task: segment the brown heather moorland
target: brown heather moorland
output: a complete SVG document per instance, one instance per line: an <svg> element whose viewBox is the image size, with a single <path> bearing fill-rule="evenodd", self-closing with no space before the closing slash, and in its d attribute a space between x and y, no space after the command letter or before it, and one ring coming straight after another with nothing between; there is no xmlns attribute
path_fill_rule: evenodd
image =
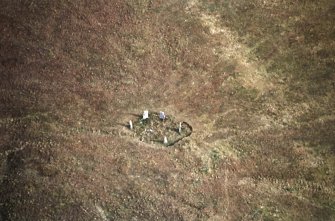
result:
<svg viewBox="0 0 335 221"><path fill-rule="evenodd" d="M335 220L335 2L331 0L155 0L53 0L0 0L0 220L222 220ZM170 147L140 141L126 126L128 121L146 109L156 112L161 110L178 121L185 121L193 127L193 133Z"/></svg>

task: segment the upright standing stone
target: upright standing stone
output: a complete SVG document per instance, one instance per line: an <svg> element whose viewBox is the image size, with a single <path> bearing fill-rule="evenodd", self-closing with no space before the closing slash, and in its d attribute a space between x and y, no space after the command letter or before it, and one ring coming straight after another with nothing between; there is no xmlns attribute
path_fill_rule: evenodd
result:
<svg viewBox="0 0 335 221"><path fill-rule="evenodd" d="M143 120L148 119L149 118L149 114L148 110L145 110L143 113Z"/></svg>
<svg viewBox="0 0 335 221"><path fill-rule="evenodd" d="M164 135L164 140L163 141L164 145L167 145L168 143L167 137L165 136Z"/></svg>
<svg viewBox="0 0 335 221"><path fill-rule="evenodd" d="M181 135L182 127L182 123L180 122L179 124L178 131Z"/></svg>
<svg viewBox="0 0 335 221"><path fill-rule="evenodd" d="M165 120L166 117L164 112L160 111L159 117L161 120Z"/></svg>
<svg viewBox="0 0 335 221"><path fill-rule="evenodd" d="M129 127L131 131L133 128L133 124L131 120L129 122Z"/></svg>

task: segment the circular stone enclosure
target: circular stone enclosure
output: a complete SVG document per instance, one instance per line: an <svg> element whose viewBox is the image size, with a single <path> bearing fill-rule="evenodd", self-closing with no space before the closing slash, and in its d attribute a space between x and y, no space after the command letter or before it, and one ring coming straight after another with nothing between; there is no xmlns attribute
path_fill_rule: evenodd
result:
<svg viewBox="0 0 335 221"><path fill-rule="evenodd" d="M140 140L144 142L153 144L154 143L166 146L172 146L178 142L186 137L190 136L192 133L192 127L186 122L176 121L174 117L170 115L167 115L164 120L160 119L159 113L154 112L149 113L149 118L143 120L142 116L136 119L133 123L133 128L132 130L136 137L139 137ZM167 139L167 143L164 143L164 137L168 138ZM181 122L181 131L179 131L179 126Z"/></svg>

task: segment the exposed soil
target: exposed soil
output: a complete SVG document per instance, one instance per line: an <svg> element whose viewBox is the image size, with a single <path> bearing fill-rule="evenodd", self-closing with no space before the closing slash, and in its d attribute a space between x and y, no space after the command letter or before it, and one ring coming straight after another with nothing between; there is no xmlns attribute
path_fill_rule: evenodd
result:
<svg viewBox="0 0 335 221"><path fill-rule="evenodd" d="M96 0L61 0L55 1L1 0L0 6L0 220L305 220L335 220L335 5L331 0L308 1L304 0L226 0L220 1L184 0ZM158 121L153 121L157 134L143 135L144 130L153 128L140 127L136 115L146 109L166 111L172 118L164 126ZM167 134L173 146L165 147L161 144L163 134ZM131 118L135 123L134 132L124 126ZM174 130L179 122L185 121L181 135Z"/></svg>

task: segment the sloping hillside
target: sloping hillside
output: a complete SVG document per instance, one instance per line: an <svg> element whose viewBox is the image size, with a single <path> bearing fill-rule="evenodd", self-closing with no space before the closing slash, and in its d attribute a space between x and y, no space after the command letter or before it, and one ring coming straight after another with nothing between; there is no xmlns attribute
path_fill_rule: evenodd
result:
<svg viewBox="0 0 335 221"><path fill-rule="evenodd" d="M231 1L171 0L99 0L95 1L79 0L38 1L30 0L1 0L0 5L0 105L0 220L335 220L335 214L335 27L335 2L328 0L314 1L272 0ZM170 147L142 142L129 131L126 123L146 109L153 111L162 111L180 121L187 121L193 128L192 135Z"/></svg>

